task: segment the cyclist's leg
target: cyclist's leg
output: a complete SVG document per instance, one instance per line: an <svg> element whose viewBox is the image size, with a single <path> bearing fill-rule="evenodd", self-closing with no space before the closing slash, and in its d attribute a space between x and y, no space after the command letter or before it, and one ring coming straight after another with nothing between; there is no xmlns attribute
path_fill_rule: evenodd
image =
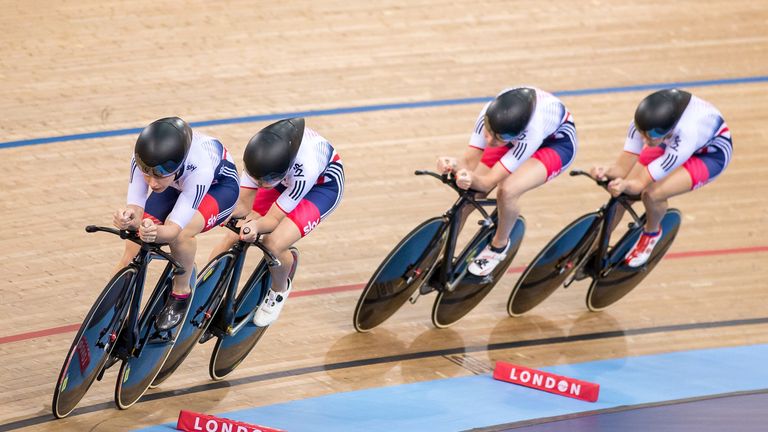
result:
<svg viewBox="0 0 768 432"><path fill-rule="evenodd" d="M648 186L641 194L646 211L646 221L643 232L625 257L626 264L631 267L639 267L646 263L650 257L655 246L661 238L661 221L668 208L668 198L690 191L693 184L689 175L684 167L678 167L663 179Z"/></svg>
<svg viewBox="0 0 768 432"><path fill-rule="evenodd" d="M209 230L225 221L233 210L237 201L239 185L236 180L226 177L210 187L207 194L203 198L194 215L181 232L170 244L171 252L184 268L185 272L174 277L172 293L158 317L157 325L158 329L169 329L179 324L187 309L189 303L194 275L194 262L197 246L196 236L200 233Z"/></svg>
<svg viewBox="0 0 768 432"><path fill-rule="evenodd" d="M647 213L646 232L657 231L668 206L668 198L702 187L711 182L725 170L729 161L729 155L723 148L730 148L730 140L719 137L714 141L718 151L691 156L685 163L659 182L651 184L642 194Z"/></svg>
<svg viewBox="0 0 768 432"><path fill-rule="evenodd" d="M282 265L270 268L272 279L272 290L276 292L285 292L288 288L288 278L293 262L293 256L288 249L303 236L296 225L290 219L286 218L280 222L275 230L264 238L263 244L280 260Z"/></svg>
<svg viewBox="0 0 768 432"><path fill-rule="evenodd" d="M499 218L498 227L491 244L496 248L504 247L508 242L508 238L520 213L519 198L526 192L542 185L558 176L568 168L575 158L577 144L576 144L573 126L570 122L562 126L555 135L555 137L546 139L535 153L499 185L498 197Z"/></svg>
<svg viewBox="0 0 768 432"><path fill-rule="evenodd" d="M570 131L566 131L554 138L546 140L536 152L500 183L497 193L498 222L496 231L490 244L478 255L469 268L469 272L477 276L487 276L505 258L509 244L509 236L520 213L519 198L526 192L539 186L556 177L568 167L574 159L576 150L576 144Z"/></svg>
<svg viewBox="0 0 768 432"><path fill-rule="evenodd" d="M520 213L520 208L518 202L520 197L526 192L544 184L547 180L547 168L537 159L531 158L523 163L517 170L501 182L497 194L499 215L498 222L498 226L492 242L493 247L502 248L507 244L509 235Z"/></svg>
<svg viewBox="0 0 768 432"><path fill-rule="evenodd" d="M508 150L506 147L487 147L483 152L481 159L473 171L473 176L484 176L488 174L495 163L499 161ZM459 217L460 219L459 232L462 229L468 217L473 211L475 207L469 206L465 206L460 211ZM487 197L489 193L493 191L495 187L485 193L478 192L475 196L476 199L483 199Z"/></svg>
<svg viewBox="0 0 768 432"><path fill-rule="evenodd" d="M288 249L297 241L311 232L336 209L343 195L343 169L340 163L334 162L337 167L327 175L332 181L314 186L292 211L281 221L276 229L264 238L264 245L280 259L282 266L270 268L273 278L273 290L277 292L285 291L288 287L287 278L293 263L293 257Z"/></svg>
<svg viewBox="0 0 768 432"><path fill-rule="evenodd" d="M264 238L264 244L281 262L281 266L270 268L272 279L272 286L261 304L254 317L254 323L258 326L265 326L271 324L279 315L292 288L292 283L288 278L294 263L293 254L289 251L289 247L312 231L336 209L342 199L344 186L344 173L341 161L333 161L324 175L324 183L314 185L299 203L279 224L275 230Z"/></svg>
<svg viewBox="0 0 768 432"><path fill-rule="evenodd" d="M658 232L661 220L666 212L669 198L691 191L695 185L693 177L686 166L690 161L676 169L661 181L653 183L646 188L642 194L642 199L646 209L646 219L645 232ZM696 159L695 155L691 160Z"/></svg>
<svg viewBox="0 0 768 432"><path fill-rule="evenodd" d="M130 241L125 241L125 247L124 252L122 256L113 270L111 274L115 274L121 269L128 265L137 254L140 249L140 245Z"/></svg>
<svg viewBox="0 0 768 432"><path fill-rule="evenodd" d="M185 273L174 276L173 290L173 294L177 296L181 296L189 294L192 291L190 286L197 244L196 235L203 231L206 225L204 217L198 210L181 232L170 244L171 252L172 256L184 267Z"/></svg>
<svg viewBox="0 0 768 432"><path fill-rule="evenodd" d="M462 229L468 217L475 208L471 206L465 206L461 209L459 217L460 219L459 231ZM484 163L480 163L473 171L473 175L480 176L485 176L490 172L491 168ZM474 195L476 199L485 199L492 190L485 193L478 193Z"/></svg>

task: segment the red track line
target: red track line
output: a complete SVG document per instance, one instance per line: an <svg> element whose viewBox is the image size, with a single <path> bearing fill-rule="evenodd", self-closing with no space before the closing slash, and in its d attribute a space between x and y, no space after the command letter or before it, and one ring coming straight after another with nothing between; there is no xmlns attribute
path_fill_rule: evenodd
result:
<svg viewBox="0 0 768 432"><path fill-rule="evenodd" d="M2 344L20 341L42 337L73 331L77 331L80 327L80 323L76 324L71 324L63 326L46 329L25 333L3 337L0 337L0 344Z"/></svg>
<svg viewBox="0 0 768 432"><path fill-rule="evenodd" d="M755 246L751 247L738 248L726 249L705 250L699 251L690 251L670 253L664 258L672 259L718 255L725 255L740 254L754 252L764 252L768 251L768 246Z"/></svg>
<svg viewBox="0 0 768 432"><path fill-rule="evenodd" d="M740 248L689 251L670 253L664 258L669 259L677 259L706 256L718 256L759 252L768 252L768 246L753 246ZM14 335L2 337L0 337L0 345L4 344L60 334L78 330L81 325L78 323ZM329 294L341 292L358 290L364 287L366 284L352 284L342 286L311 289L300 291L293 294L294 297L300 297ZM525 266L511 267L506 273L518 273L524 270Z"/></svg>

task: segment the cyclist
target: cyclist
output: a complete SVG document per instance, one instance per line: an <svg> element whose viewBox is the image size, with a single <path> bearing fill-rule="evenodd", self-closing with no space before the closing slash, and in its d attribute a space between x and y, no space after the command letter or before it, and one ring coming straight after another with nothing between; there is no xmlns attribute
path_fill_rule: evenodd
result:
<svg viewBox="0 0 768 432"><path fill-rule="evenodd" d="M278 121L265 127L249 140L243 155L245 169L241 176L240 196L233 217L247 217L241 228L240 240L254 241L259 234L266 234L262 242L281 261L281 266L270 268L273 283L254 316L253 321L256 326L268 326L277 319L292 289L292 283L288 276L293 263L293 257L288 248L313 230L336 209L342 198L344 187L344 171L341 159L329 141L305 125L304 118L293 118ZM239 239L234 233L229 232L212 253L211 258L227 249Z"/></svg>
<svg viewBox="0 0 768 432"><path fill-rule="evenodd" d="M219 140L195 131L183 120L177 117L169 117L154 121L141 132L136 142L131 165L126 207L115 211L113 218L114 225L120 230L137 230L143 242L169 243L173 257L181 263L186 272L174 277L172 291L156 321L156 327L160 330L171 329L180 323L188 308L194 277L194 260L196 249L196 235L220 224L230 215L236 205L239 188L239 177L231 156ZM130 263L139 250L139 245L126 241L126 249L118 265L120 268Z"/></svg>
<svg viewBox="0 0 768 432"><path fill-rule="evenodd" d="M487 276L505 258L509 247L509 235L520 212L518 201L524 193L539 186L556 177L569 166L575 157L577 146L576 132L572 116L562 102L550 93L531 87L518 87L504 90L483 107L477 119L469 144L462 158L438 157L438 171L444 173L455 171L458 187L465 189L472 189L486 194L498 186L498 226L492 241L470 264L469 272L478 276Z"/></svg>
<svg viewBox="0 0 768 432"><path fill-rule="evenodd" d="M647 217L643 233L625 258L626 265L638 267L645 263L662 234L660 222L667 209L669 198L699 188L712 181L724 171L731 158L733 147L730 131L721 114L713 105L685 91L677 89L665 89L650 94L638 105L625 142L624 151L610 168L596 166L591 169L592 176L601 179L612 179L608 187L612 194L641 194Z"/></svg>

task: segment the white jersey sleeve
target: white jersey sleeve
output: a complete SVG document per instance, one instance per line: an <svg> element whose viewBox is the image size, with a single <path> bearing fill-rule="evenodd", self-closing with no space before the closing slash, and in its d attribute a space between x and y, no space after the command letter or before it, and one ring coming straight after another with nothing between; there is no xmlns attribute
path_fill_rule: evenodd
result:
<svg viewBox="0 0 768 432"><path fill-rule="evenodd" d="M293 167L291 168L287 188L278 198L276 202L280 209L287 214L294 210L309 191L317 182L319 178L325 171L332 157L332 148L329 142L309 128L305 128L302 144Z"/></svg>
<svg viewBox="0 0 768 432"><path fill-rule="evenodd" d="M633 120L630 124L624 146L624 151L637 155L641 154L643 147L643 142L642 137L640 133L636 128Z"/></svg>
<svg viewBox="0 0 768 432"><path fill-rule="evenodd" d="M131 172L129 182L127 197L127 205L135 205L144 209L148 195L148 186L140 169L136 164L135 157L131 159Z"/></svg>
<svg viewBox="0 0 768 432"><path fill-rule="evenodd" d="M486 112L491 102L488 102L482 109L479 114L475 123L474 129L470 137L469 146L477 149L484 150L486 146L486 143L484 135L484 127L485 129L484 121Z"/></svg>
<svg viewBox="0 0 768 432"><path fill-rule="evenodd" d="M184 178L180 194L167 220L175 223L183 229L187 225L194 215L210 187L214 177L214 171L208 165L197 169Z"/></svg>
<svg viewBox="0 0 768 432"><path fill-rule="evenodd" d="M251 176L244 170L243 170L240 177L240 186L241 188L252 189L259 189L258 185L257 184Z"/></svg>

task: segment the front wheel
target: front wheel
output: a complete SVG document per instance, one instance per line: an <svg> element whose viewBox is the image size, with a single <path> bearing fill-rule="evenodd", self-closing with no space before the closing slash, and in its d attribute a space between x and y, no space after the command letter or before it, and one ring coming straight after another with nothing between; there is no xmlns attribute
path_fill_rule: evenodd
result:
<svg viewBox="0 0 768 432"><path fill-rule="evenodd" d="M132 282L136 274L135 268L127 267L118 272L107 285L88 313L73 341L62 368L54 390L52 409L55 418L62 418L68 415L82 398L102 370L117 341L117 337L127 317L133 294Z"/></svg>
<svg viewBox="0 0 768 432"><path fill-rule="evenodd" d="M353 324L356 331L367 332L384 322L398 310L424 282L438 258L444 242L445 222L440 216L423 222L408 234L388 255L371 278L361 294L354 311Z"/></svg>
<svg viewBox="0 0 768 432"><path fill-rule="evenodd" d="M139 351L130 353L127 359L122 362L120 370L118 374L114 397L116 405L121 409L127 409L137 402L149 388L159 372L172 349L176 339L186 318L186 312L181 324L172 329L165 331L158 331L155 326L155 321L170 294L171 288L173 283L170 274L170 269L165 269L168 276L165 280L160 282L144 309L139 320ZM191 295L190 304L194 301L195 291ZM194 269L191 280L195 280Z"/></svg>
<svg viewBox="0 0 768 432"><path fill-rule="evenodd" d="M575 220L555 236L537 255L526 268L513 288L507 303L507 311L509 315L515 317L529 311L550 296L565 280L588 251L598 232L596 228L599 215L596 211L584 215Z"/></svg>
<svg viewBox="0 0 768 432"><path fill-rule="evenodd" d="M636 227L627 232L617 243L608 256L608 268L612 270L606 275L597 275L590 287L586 299L587 308L592 311L599 311L604 309L621 299L636 287L651 271L660 261L672 244L678 232L681 222L681 212L676 209L669 209L661 221L662 237L654 249L648 261L643 266L636 268L630 267L623 263L625 257L639 237L642 231L642 227Z"/></svg>
<svg viewBox="0 0 768 432"><path fill-rule="evenodd" d="M525 220L521 215L517 220L509 236L510 247L506 257L490 274L484 277L479 277L468 273L467 269L472 261L491 241L496 231L491 230L475 241L471 242L466 253L461 254L461 257L467 257L455 264L454 274L451 279L460 278L451 292L441 288L434 302L432 313L432 321L434 326L438 328L445 328L452 325L476 307L490 292L503 276L513 260L521 244L526 228Z"/></svg>

